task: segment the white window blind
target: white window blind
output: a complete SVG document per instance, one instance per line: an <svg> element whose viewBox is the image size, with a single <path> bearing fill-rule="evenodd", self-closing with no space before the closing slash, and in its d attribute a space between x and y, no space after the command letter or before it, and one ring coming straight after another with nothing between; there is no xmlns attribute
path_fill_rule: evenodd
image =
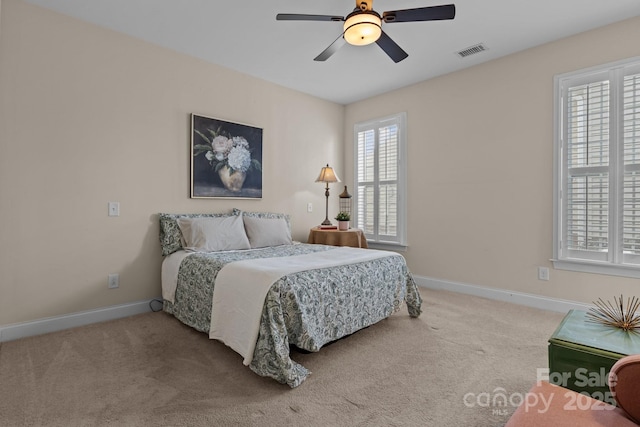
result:
<svg viewBox="0 0 640 427"><path fill-rule="evenodd" d="M623 81L623 101L622 134L624 165L623 192L623 212L622 216L623 228L623 253L628 255L628 261L637 263L640 252L640 73L626 76Z"/></svg>
<svg viewBox="0 0 640 427"><path fill-rule="evenodd" d="M555 181L554 261L557 268L640 277L640 60L632 60L556 77L555 84L556 110Z"/></svg>
<svg viewBox="0 0 640 427"><path fill-rule="evenodd" d="M370 242L406 245L406 240L404 207L406 180L406 158L404 154L406 147L405 129L406 115L403 113L390 117L355 125L355 175L356 201L355 223L357 227L362 229Z"/></svg>
<svg viewBox="0 0 640 427"><path fill-rule="evenodd" d="M566 233L565 238L568 251L587 251L603 255L608 250L609 183L609 81L602 81L568 88L566 154L567 162Z"/></svg>

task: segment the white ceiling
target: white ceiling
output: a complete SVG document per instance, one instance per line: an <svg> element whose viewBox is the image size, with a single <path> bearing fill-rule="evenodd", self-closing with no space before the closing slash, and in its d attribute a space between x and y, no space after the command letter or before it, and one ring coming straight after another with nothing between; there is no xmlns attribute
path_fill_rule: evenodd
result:
<svg viewBox="0 0 640 427"><path fill-rule="evenodd" d="M378 12L453 3L457 6L455 20L383 24L383 30L410 55L397 65L375 44L359 47L346 44L324 63L312 60L341 34L342 22L307 22L275 21L276 13L296 13L346 16L356 6L353 0L296 1L287 0L26 0L31 3L178 51L290 88L342 104L346 104L494 59L522 50L625 19L640 15L640 0L448 0L375 0L373 7ZM478 43L486 44L487 51L462 59L455 53ZM637 43L637 40L620 40L621 43Z"/></svg>

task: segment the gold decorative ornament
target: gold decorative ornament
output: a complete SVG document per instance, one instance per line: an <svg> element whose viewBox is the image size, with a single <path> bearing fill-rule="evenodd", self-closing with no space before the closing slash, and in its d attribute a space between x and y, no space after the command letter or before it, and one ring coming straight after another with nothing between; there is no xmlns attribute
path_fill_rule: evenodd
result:
<svg viewBox="0 0 640 427"><path fill-rule="evenodd" d="M608 326L616 327L627 331L631 331L635 332L640 330L640 316L637 312L640 307L640 300L635 296L627 299L625 306L622 294L619 298L615 297L613 303L609 301L605 301L599 299L593 303L596 307L593 307L586 313L588 321L599 323Z"/></svg>

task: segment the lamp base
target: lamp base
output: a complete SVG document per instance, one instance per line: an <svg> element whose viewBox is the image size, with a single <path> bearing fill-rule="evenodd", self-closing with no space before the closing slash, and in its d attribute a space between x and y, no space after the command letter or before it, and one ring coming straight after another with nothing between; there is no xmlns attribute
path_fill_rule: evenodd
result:
<svg viewBox="0 0 640 427"><path fill-rule="evenodd" d="M330 226L332 225L331 221L327 218L320 224L323 226Z"/></svg>

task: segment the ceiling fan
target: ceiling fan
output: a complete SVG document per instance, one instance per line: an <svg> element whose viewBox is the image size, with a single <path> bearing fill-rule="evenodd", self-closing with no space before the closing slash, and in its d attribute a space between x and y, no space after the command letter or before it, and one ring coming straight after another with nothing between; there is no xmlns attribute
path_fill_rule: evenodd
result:
<svg viewBox="0 0 640 427"><path fill-rule="evenodd" d="M388 24L393 23L442 20L447 20L455 18L455 5L451 4L382 12L382 18L372 7L373 0L356 0L356 7L347 17L327 15L295 14L280 14L276 15L276 20L303 21L326 21L339 22L344 21L343 32L334 42L316 57L314 61L325 61L339 49L346 42L353 45L367 45L375 42L394 62L398 63L409 55L381 29L382 21Z"/></svg>

